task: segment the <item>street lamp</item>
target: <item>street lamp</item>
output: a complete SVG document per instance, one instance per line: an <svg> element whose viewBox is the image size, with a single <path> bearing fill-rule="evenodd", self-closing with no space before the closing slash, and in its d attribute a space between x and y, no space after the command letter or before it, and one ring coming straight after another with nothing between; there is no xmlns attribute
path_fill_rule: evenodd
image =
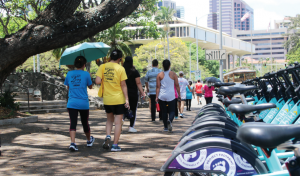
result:
<svg viewBox="0 0 300 176"><path fill-rule="evenodd" d="M191 43L189 47L189 51L190 51L190 73L189 73L189 77L191 81L191 46L193 43L196 43L196 42ZM198 70L198 61L197 61L197 70ZM198 49L198 47L197 48ZM197 56L198 56L198 55ZM198 58L198 57L197 57Z"/></svg>
<svg viewBox="0 0 300 176"><path fill-rule="evenodd" d="M196 16L196 38L197 50L197 54L196 52L197 56L197 72L199 69L199 67L198 64L199 66L198 61L198 23L197 25L198 21L199 20L202 18L208 15L213 14L218 14L216 13L209 13L207 14L206 14L202 16L198 19Z"/></svg>

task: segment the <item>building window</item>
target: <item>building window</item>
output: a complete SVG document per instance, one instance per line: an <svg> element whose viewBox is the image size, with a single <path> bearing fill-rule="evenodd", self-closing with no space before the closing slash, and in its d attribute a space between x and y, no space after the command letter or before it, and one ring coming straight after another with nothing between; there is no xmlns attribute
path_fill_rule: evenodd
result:
<svg viewBox="0 0 300 176"><path fill-rule="evenodd" d="M240 4L237 4L237 7L240 7Z"/></svg>
<svg viewBox="0 0 300 176"><path fill-rule="evenodd" d="M234 7L236 7L236 3L234 3Z"/></svg>
<svg viewBox="0 0 300 176"><path fill-rule="evenodd" d="M253 36L261 36L270 35L270 33L260 33L256 34L253 34Z"/></svg>
<svg viewBox="0 0 300 176"><path fill-rule="evenodd" d="M284 38L272 38L272 40L284 40Z"/></svg>
<svg viewBox="0 0 300 176"><path fill-rule="evenodd" d="M271 54L284 54L284 52L274 52Z"/></svg>
<svg viewBox="0 0 300 176"><path fill-rule="evenodd" d="M266 38L268 39L253 39L253 41L269 41L271 39Z"/></svg>
<svg viewBox="0 0 300 176"><path fill-rule="evenodd" d="M237 10L240 10L240 8L237 8Z"/></svg>
<svg viewBox="0 0 300 176"><path fill-rule="evenodd" d="M256 55L270 55L272 53L255 53L257 54L253 54Z"/></svg>
<svg viewBox="0 0 300 176"><path fill-rule="evenodd" d="M277 33L272 33L272 35L281 35L285 33L286 32L275 32Z"/></svg>
<svg viewBox="0 0 300 176"><path fill-rule="evenodd" d="M284 49L284 47L274 47L271 49L275 50L280 49Z"/></svg>
<svg viewBox="0 0 300 176"><path fill-rule="evenodd" d="M242 11L245 11L244 7L243 9L242 7Z"/></svg>
<svg viewBox="0 0 300 176"><path fill-rule="evenodd" d="M254 50L270 50L270 48L257 48Z"/></svg>

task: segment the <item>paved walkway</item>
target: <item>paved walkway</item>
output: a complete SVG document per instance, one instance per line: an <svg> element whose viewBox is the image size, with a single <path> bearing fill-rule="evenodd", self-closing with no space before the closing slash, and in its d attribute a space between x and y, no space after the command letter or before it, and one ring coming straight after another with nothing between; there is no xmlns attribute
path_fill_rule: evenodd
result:
<svg viewBox="0 0 300 176"><path fill-rule="evenodd" d="M96 139L93 147L86 147L86 142L81 123L78 125L77 130L76 142L79 148L79 152L71 152L67 149L70 143L69 134L69 120L68 113L39 115L39 122L12 126L1 127L1 140L2 144L1 148L2 154L0 158L0 175L84 175L147 175L151 176L158 175L164 175L159 170L171 153L181 136L190 126L196 112L199 108L195 100L193 100L192 112L185 112L186 118L175 120L173 124L173 133L163 132L163 126L162 122L150 122L150 116L149 109L138 109L138 115L136 125L137 133L133 134L127 132L128 121L125 122L119 144L122 148L122 152L109 152L101 148L105 134L105 124L106 120L104 111L98 110L90 112L90 124L92 134Z"/></svg>

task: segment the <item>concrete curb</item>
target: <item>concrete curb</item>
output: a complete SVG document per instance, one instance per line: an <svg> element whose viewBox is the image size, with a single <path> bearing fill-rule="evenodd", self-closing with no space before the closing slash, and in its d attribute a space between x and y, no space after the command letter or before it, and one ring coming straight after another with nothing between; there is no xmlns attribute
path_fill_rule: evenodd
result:
<svg viewBox="0 0 300 176"><path fill-rule="evenodd" d="M0 126L10 125L14 125L24 123L30 123L37 122L38 120L38 116L30 116L28 117L24 117L12 119L8 119L0 120Z"/></svg>

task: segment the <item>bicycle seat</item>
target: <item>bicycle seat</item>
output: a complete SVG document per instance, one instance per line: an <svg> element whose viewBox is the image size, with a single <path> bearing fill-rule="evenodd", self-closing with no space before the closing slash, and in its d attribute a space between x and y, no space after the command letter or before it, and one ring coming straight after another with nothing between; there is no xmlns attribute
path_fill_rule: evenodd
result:
<svg viewBox="0 0 300 176"><path fill-rule="evenodd" d="M274 148L290 139L300 137L300 126L298 125L277 125L265 123L251 122L241 125L237 132L237 137L240 141L264 148Z"/></svg>
<svg viewBox="0 0 300 176"><path fill-rule="evenodd" d="M220 98L224 97L222 96L224 95L219 95L219 94L215 97Z"/></svg>
<svg viewBox="0 0 300 176"><path fill-rule="evenodd" d="M252 86L238 87L232 87L222 86L221 88L220 86L218 93L224 95L232 95L240 93L241 94L245 94L247 92L257 89L257 87L256 86Z"/></svg>
<svg viewBox="0 0 300 176"><path fill-rule="evenodd" d="M229 86L235 85L235 83L233 82L228 83L216 82L214 85L214 87Z"/></svg>
<svg viewBox="0 0 300 176"><path fill-rule="evenodd" d="M252 97L250 98L245 98L247 102L254 101L256 100ZM240 97L233 97L235 98L231 98L234 99L240 99Z"/></svg>
<svg viewBox="0 0 300 176"><path fill-rule="evenodd" d="M242 100L239 98L233 98L230 100L227 98L226 97L223 101L224 104L228 106L228 105L233 104L237 104L242 103ZM253 98L246 98L247 103L248 102L256 100Z"/></svg>
<svg viewBox="0 0 300 176"><path fill-rule="evenodd" d="M272 103L262 103L264 104L255 105L239 104L231 104L228 108L228 110L232 112L233 113L239 114L242 115L250 113L256 111L260 112L264 110L272 108L276 108L276 105Z"/></svg>
<svg viewBox="0 0 300 176"><path fill-rule="evenodd" d="M224 98L218 98L218 101L223 102L224 100Z"/></svg>

